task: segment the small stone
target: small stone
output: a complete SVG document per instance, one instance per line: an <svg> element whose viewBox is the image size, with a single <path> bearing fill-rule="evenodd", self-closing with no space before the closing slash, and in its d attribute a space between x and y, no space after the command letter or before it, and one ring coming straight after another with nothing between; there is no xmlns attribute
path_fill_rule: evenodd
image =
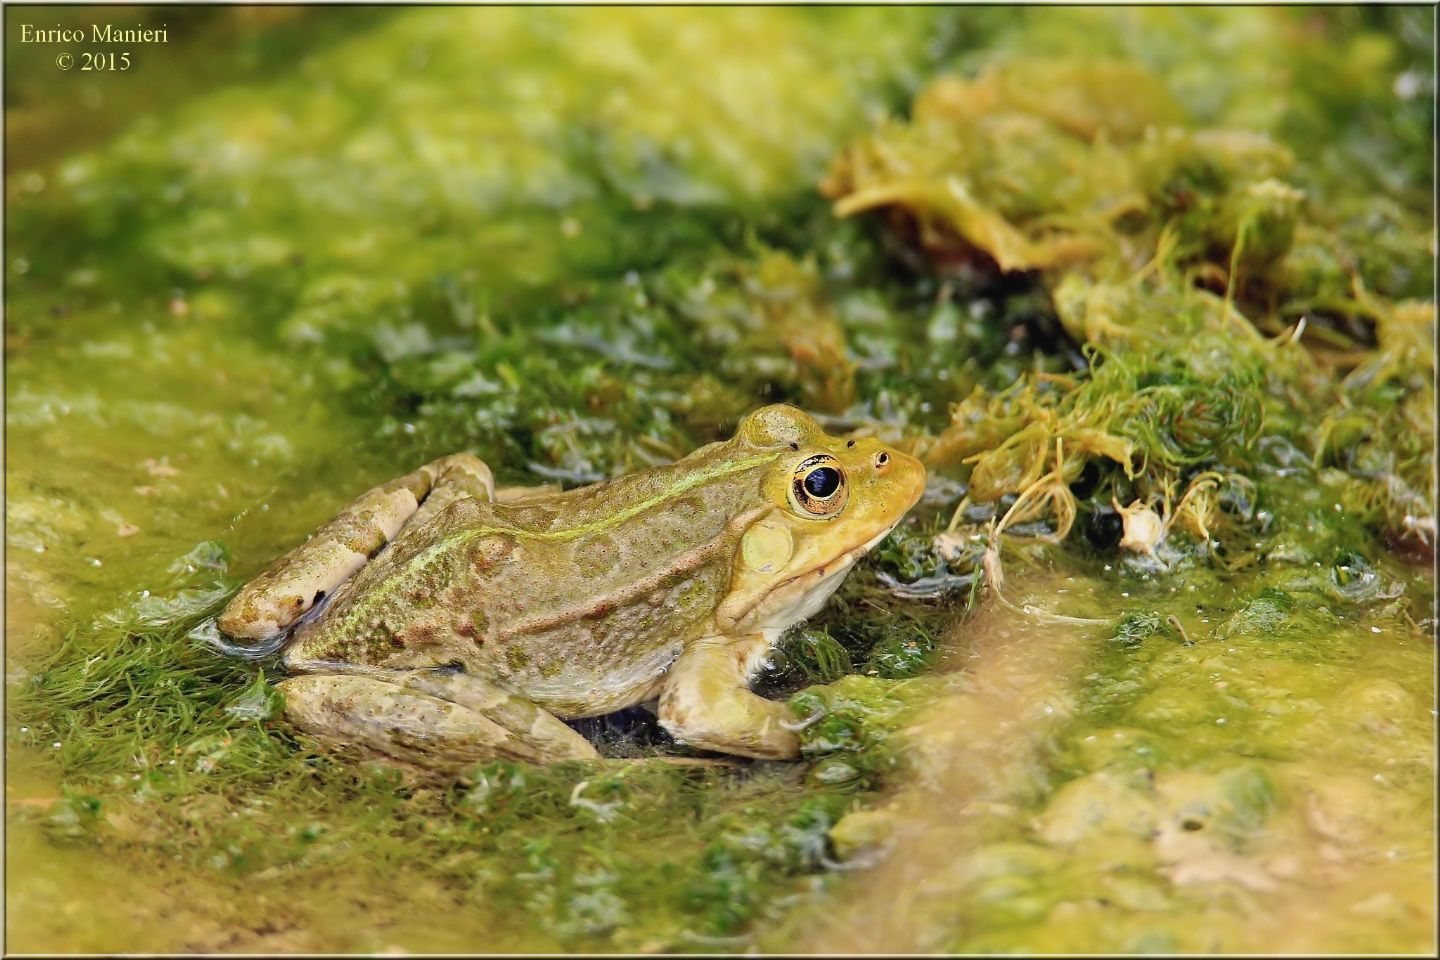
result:
<svg viewBox="0 0 1440 960"><path fill-rule="evenodd" d="M1149 554L1165 538L1166 526L1161 516L1148 506L1137 500L1126 507L1121 507L1115 502L1114 507L1121 515L1123 526L1122 538L1118 546L1136 553Z"/></svg>
<svg viewBox="0 0 1440 960"><path fill-rule="evenodd" d="M942 558L948 562L953 562L962 559L968 540L964 535L946 531L939 534L932 539L932 549Z"/></svg>
<svg viewBox="0 0 1440 960"><path fill-rule="evenodd" d="M840 860L848 860L866 851L881 847L889 840L895 825L893 814L884 810L864 810L851 813L840 819L829 831L830 839Z"/></svg>

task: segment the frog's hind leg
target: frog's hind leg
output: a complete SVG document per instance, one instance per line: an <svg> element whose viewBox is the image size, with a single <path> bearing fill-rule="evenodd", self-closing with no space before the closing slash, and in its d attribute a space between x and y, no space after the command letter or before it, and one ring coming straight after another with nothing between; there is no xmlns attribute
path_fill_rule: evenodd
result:
<svg viewBox="0 0 1440 960"><path fill-rule="evenodd" d="M445 768L487 759L505 758L544 763L567 759L596 759L600 755L586 739L533 702L509 693L484 679L447 669L386 671L358 668L349 673L300 675L277 684L285 697L286 715L300 728L323 739L363 747L426 768Z"/></svg>
<svg viewBox="0 0 1440 960"><path fill-rule="evenodd" d="M245 641L263 641L285 631L322 599L332 593L406 528L415 526L464 496L492 501L495 492L491 471L480 459L467 453L443 457L364 493L302 543L241 589L216 620L223 634Z"/></svg>

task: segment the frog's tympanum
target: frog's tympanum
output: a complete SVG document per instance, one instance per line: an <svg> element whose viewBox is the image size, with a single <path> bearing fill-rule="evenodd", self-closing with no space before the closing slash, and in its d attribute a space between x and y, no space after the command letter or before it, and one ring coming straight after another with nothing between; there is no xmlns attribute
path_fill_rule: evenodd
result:
<svg viewBox="0 0 1440 960"><path fill-rule="evenodd" d="M732 439L708 445L672 464L566 492L545 488L495 488L489 468L468 453L447 457L369 491L237 594L218 620L222 632L251 643L290 632L283 659L292 676L280 683L289 718L311 733L431 767L501 757L543 762L597 756L592 745L563 722L657 701L659 722L681 742L702 748L757 758L793 758L798 748L783 705L750 693L747 682L784 630L818 611L859 557L883 539L921 495L926 475L920 462L873 439L834 439L796 408L775 404L748 415Z"/></svg>

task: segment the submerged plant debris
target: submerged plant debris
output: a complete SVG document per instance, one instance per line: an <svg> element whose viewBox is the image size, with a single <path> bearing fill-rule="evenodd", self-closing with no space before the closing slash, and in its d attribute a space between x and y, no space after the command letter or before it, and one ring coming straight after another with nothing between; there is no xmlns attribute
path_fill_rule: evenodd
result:
<svg viewBox="0 0 1440 960"><path fill-rule="evenodd" d="M7 930L15 950L460 951L494 950L1417 951L1433 950L1435 395L1432 22L1419 9L515 10L299 11L243 24L252 68L291 48L304 55L259 81L187 92L94 147L36 155L7 174ZM800 763L696 763L640 710L580 725L609 759L542 768L496 761L443 781L323 748L282 720L273 662L225 656L207 622L242 583L365 487L451 451L474 449L505 483L589 483L677 458L773 400L805 406L833 432L881 435L926 459L932 478L922 502L818 615L788 636L755 687L790 702L805 745ZM234 12L216 7L196 43L216 43ZM40 94L19 87L27 121L44 130Z"/></svg>

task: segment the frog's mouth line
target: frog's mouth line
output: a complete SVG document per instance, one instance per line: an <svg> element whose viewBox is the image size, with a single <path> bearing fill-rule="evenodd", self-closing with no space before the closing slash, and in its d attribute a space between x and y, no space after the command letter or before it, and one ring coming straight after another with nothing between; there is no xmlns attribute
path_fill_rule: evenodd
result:
<svg viewBox="0 0 1440 960"><path fill-rule="evenodd" d="M856 551L852 551L854 559L858 559L880 544L884 539L888 537L899 524L903 518L902 516L883 530L875 537Z"/></svg>
<svg viewBox="0 0 1440 960"><path fill-rule="evenodd" d="M839 586L839 582L852 570L857 560L887 537L899 523L902 517L881 531L870 540L860 546L843 551L824 563L812 568L806 572L783 580L763 596L754 600L746 611L735 619L740 622L754 615L757 610L777 596L785 595L786 591L800 590L795 603L803 602L803 597L821 594L827 598ZM814 581L807 581L808 576L818 573L820 577ZM794 621L786 621L784 626L788 627Z"/></svg>
<svg viewBox="0 0 1440 960"><path fill-rule="evenodd" d="M841 563L851 566L887 538L904 518L902 517L883 529L869 541L858 547L843 551L830 561L822 565L820 569L828 571L832 564Z"/></svg>
<svg viewBox="0 0 1440 960"><path fill-rule="evenodd" d="M859 547L844 550L810 572L821 572L820 584L828 584L836 578L845 576L860 559L890 535L901 520L897 519L894 523L885 528L869 541ZM803 579L806 574L800 574L785 581L783 586L789 586Z"/></svg>

